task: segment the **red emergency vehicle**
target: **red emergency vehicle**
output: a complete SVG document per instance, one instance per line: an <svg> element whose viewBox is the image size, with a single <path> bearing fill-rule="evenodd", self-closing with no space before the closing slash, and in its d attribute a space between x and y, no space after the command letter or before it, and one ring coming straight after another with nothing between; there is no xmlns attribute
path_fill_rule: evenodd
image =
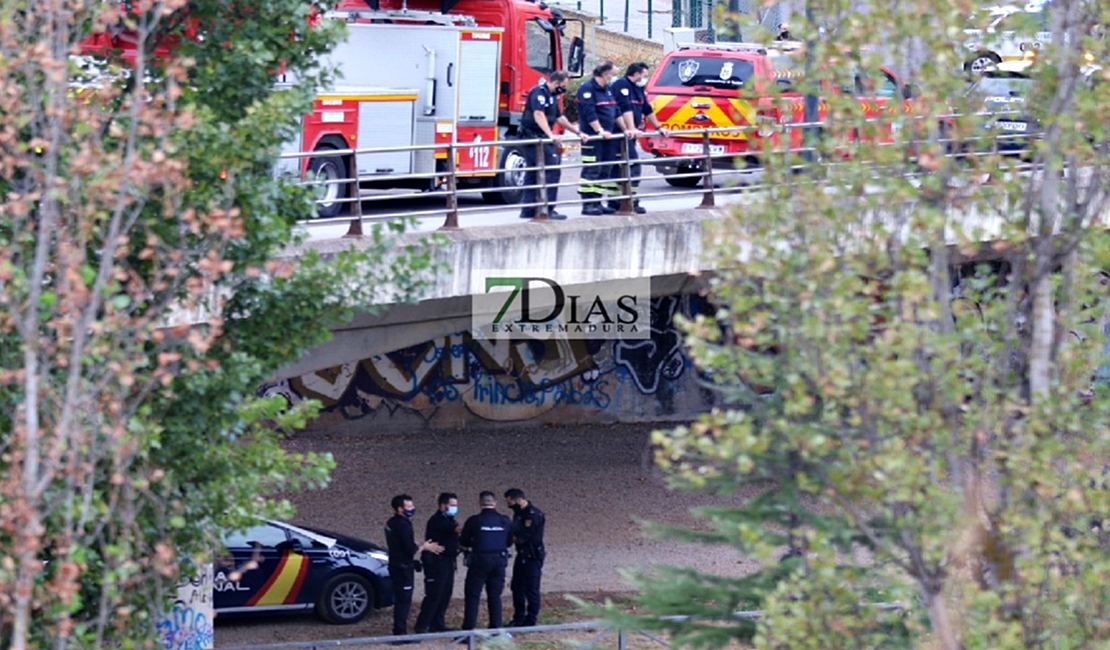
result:
<svg viewBox="0 0 1110 650"><path fill-rule="evenodd" d="M804 124L804 95L800 86L802 75L801 43L786 42L773 49L759 43L727 43L682 45L664 56L645 89L656 116L671 133L669 137L649 137L641 141L642 147L663 161L657 165L670 185L691 187L702 181L698 175L682 176L702 171L702 161L679 158L703 154L704 144L699 129L741 126L737 130L712 133L709 146L715 167L734 169L759 166L759 154L768 142L776 149L802 147L805 130L798 125ZM822 95L837 93L857 97L867 118L903 113L910 108L907 102L912 93L890 70L882 68L871 74L856 71L849 86L841 88L823 87ZM820 99L817 119L825 121L827 103ZM892 137L893 119L886 127L884 138ZM849 140L859 133L842 134ZM675 158L674 164L666 164L667 158Z"/></svg>
<svg viewBox="0 0 1110 650"><path fill-rule="evenodd" d="M320 94L298 140L286 144L285 152L314 152L300 170L287 162L282 171L303 172L316 186L319 216L336 216L357 188L407 188L430 190L442 185L447 167L448 149L407 150L414 145L477 144L455 150L455 167L460 187L494 187L497 175L497 153L492 143L498 139L498 79L502 29L478 27L465 18L428 14L428 22L371 23L351 22L348 26L348 38L323 59L339 71L340 82ZM398 148L394 151L339 154L334 152L371 148Z"/></svg>
<svg viewBox="0 0 1110 650"><path fill-rule="evenodd" d="M527 93L554 70L566 70L574 78L584 73L585 31L582 21L565 17L557 8L532 0L341 0L337 6L340 10L357 13L365 10L438 12L446 15L472 19L479 27L503 28L498 95L498 134L500 139L516 136ZM509 146L499 151L497 163L499 171L492 188L498 190L483 195L489 201L515 203L520 201L524 161L517 148ZM401 22L401 18L372 18L366 15L362 20Z"/></svg>

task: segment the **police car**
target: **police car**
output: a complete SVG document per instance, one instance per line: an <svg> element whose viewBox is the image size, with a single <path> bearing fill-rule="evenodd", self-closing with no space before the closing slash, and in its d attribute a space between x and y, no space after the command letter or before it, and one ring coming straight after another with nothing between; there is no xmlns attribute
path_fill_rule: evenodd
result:
<svg viewBox="0 0 1110 650"><path fill-rule="evenodd" d="M1031 60L1001 62L987 69L967 90L971 107L978 107L974 122L981 130L979 134L949 125L953 132L972 139L967 141L957 137L949 144L953 153L992 152L1029 156L1034 141L1042 137L1044 129L1039 117L1044 115L1045 107L1035 104L1044 93L1037 94L1037 80L1033 75L1032 67L1037 64ZM1085 65L1080 71L1084 83L1091 93L1102 78L1100 65ZM1094 144L1094 139L1088 135L1088 139Z"/></svg>
<svg viewBox="0 0 1110 650"><path fill-rule="evenodd" d="M1029 148L1032 139L1040 136L1042 129L1040 123L1033 115L1027 104L1033 94L1035 81L1030 74L1031 61L1001 62L985 70L982 75L968 90L968 94L981 104L981 113L986 116L983 125L984 129L997 133L997 140L986 143L1001 152L1023 152Z"/></svg>
<svg viewBox="0 0 1110 650"><path fill-rule="evenodd" d="M300 611L313 610L326 621L338 624L349 624L362 620L374 609L389 607L393 604L387 551L374 543L313 528L266 520L243 530L229 532L222 537L226 550L214 567L214 606L217 614Z"/></svg>
<svg viewBox="0 0 1110 650"><path fill-rule="evenodd" d="M964 29L965 39L963 46L969 53L965 56L964 71L978 75L992 69L999 63L1021 61L1051 43L1052 35L1047 23L1048 15L1045 1L1024 6L1008 5L987 8L987 16L973 16L971 20L981 26Z"/></svg>

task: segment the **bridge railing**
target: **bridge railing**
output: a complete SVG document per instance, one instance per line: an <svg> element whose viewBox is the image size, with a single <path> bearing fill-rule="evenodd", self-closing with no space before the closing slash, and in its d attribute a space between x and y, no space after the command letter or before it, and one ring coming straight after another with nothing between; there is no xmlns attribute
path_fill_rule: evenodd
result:
<svg viewBox="0 0 1110 650"><path fill-rule="evenodd" d="M674 647L664 636L643 629L615 626L607 621L591 620L571 623L513 628L486 629L389 636L377 636L278 643L272 644L222 647L218 650L316 650L335 647L351 648L412 643L426 643L441 644L442 650L458 646L473 650L488 645L497 645L497 641L535 635L560 636L560 646L573 650L584 650L605 647L612 643L617 650L627 650L628 642L634 638L641 638L666 648ZM734 612L730 615L716 619L722 622L757 619L765 615L761 610ZM907 607L902 602L865 603L865 606L902 615ZM660 620L677 622L697 620L692 616L667 616ZM582 640L566 638L577 632L590 632L590 637Z"/></svg>
<svg viewBox="0 0 1110 650"><path fill-rule="evenodd" d="M878 129L890 129L879 142L851 137L860 131L859 125L842 125L832 138L838 143L833 159L819 160L815 146L782 146L762 148L739 154L725 152L713 136L725 133L734 135L789 138L792 130L820 130L829 128L829 123L763 123L752 126L717 127L683 131L680 137L691 145L689 154L654 158L640 150L638 160L629 160L629 149L639 146L637 141L616 133L622 155L614 162L568 162L562 158L557 169L584 171L592 167L611 166L617 171L608 181L617 185L617 193L610 192L606 201L620 204L618 215L634 214L634 201L647 198L697 196L696 208L716 208L719 195L758 189L763 171L759 161L768 155L788 159L794 171L803 174L850 159L862 147L903 147L909 157L915 157L919 147L939 145L944 156L965 159L1009 153L1008 144L1030 140L1030 136L1018 133L954 136L941 129L940 139L926 140L926 125L921 117L908 117L912 125L888 117L866 119ZM438 189L398 192L362 193L361 184L374 182L375 177L325 179L304 177L300 182L317 193L317 204L344 204L349 216L314 219L314 223L350 222L347 236L361 236L363 221L383 221L402 216L425 217L445 215L442 229L460 228L460 216L505 210L504 204L460 206L459 199L507 190L535 189L537 198L534 202L513 204L519 208L535 208L537 222L546 220L552 208L546 197L548 188L576 188L579 180L547 183L543 146L548 139L510 139L506 140L391 147L379 147L282 154L283 169L304 169L313 158L330 157L346 158L362 154L446 152L445 168L426 173L388 174L389 183L433 186ZM506 187L463 187L459 180L476 177L475 172L458 170L456 159L480 148L488 152L496 149L533 147L536 166L518 165L499 173L521 175ZM666 180L676 188L666 191L636 191L633 165L667 167ZM365 208L379 202L442 197L446 206L429 210L410 209L366 215ZM580 199L571 192L561 192L557 205L580 206L594 198ZM943 125L962 117L999 117L998 113L938 116ZM562 140L563 145L582 142L568 133ZM522 178L528 172L535 172L535 182L526 184ZM659 132L642 132L640 138L660 137ZM604 138L595 135L584 142L598 142Z"/></svg>

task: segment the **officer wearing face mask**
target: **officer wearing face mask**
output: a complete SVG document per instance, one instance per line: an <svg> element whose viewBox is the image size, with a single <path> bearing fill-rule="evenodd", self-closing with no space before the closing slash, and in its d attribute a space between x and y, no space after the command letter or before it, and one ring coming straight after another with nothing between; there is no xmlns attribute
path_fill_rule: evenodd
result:
<svg viewBox="0 0 1110 650"><path fill-rule="evenodd" d="M644 89L648 82L650 66L643 62L636 62L629 65L624 76L613 83L612 90L622 116L626 135L629 139L627 150L631 165L629 172L633 197L638 193L642 166L635 162L638 158L638 145L635 139L642 135L645 119L656 129L662 137L667 137L670 133L658 120L646 96ZM646 213L646 209L640 205L638 199L634 199L633 205L635 213L640 214ZM609 207L615 210L620 209L619 201L610 201ZM616 155L620 156L619 149Z"/></svg>
<svg viewBox="0 0 1110 650"><path fill-rule="evenodd" d="M510 627L527 627L536 625L540 607L540 590L543 566L546 555L544 544L545 515L527 499L523 491L517 488L512 488L503 493L507 503L513 511L512 535L516 550L511 585L514 612Z"/></svg>
<svg viewBox="0 0 1110 650"><path fill-rule="evenodd" d="M438 510L428 519L424 537L444 547L440 554L428 551L422 554L425 593L414 628L414 633L437 632L449 631L445 623L445 614L451 600L456 570L456 559L459 552L459 535L461 531L461 525L455 518L458 512L458 499L456 493L444 492L438 496Z"/></svg>
<svg viewBox="0 0 1110 650"><path fill-rule="evenodd" d="M544 178L546 186L547 214L549 219L565 219L566 216L554 210L559 188L558 184L561 177L561 157L556 143L561 139L552 129L557 123L567 131L583 137L580 130L562 114L556 98L566 92L569 76L565 71L554 71L548 80L539 84L529 92L521 120L519 138L530 140L547 139L541 146L545 169ZM531 205L537 202L538 188L533 187L537 182L537 169L530 169L538 165L537 147L534 143L521 146L520 150L528 169L525 174L520 218L535 218L539 206Z"/></svg>
<svg viewBox="0 0 1110 650"><path fill-rule="evenodd" d="M444 551L444 547L431 540L427 540L419 545L415 543L411 518L415 513L412 497L406 494L400 494L391 499L391 507L394 514L387 522L384 529L389 559L389 572L392 584L394 600L393 635L405 635L412 601L414 578L417 558L421 552L428 551L437 555ZM410 643L411 642L395 642L395 644Z"/></svg>

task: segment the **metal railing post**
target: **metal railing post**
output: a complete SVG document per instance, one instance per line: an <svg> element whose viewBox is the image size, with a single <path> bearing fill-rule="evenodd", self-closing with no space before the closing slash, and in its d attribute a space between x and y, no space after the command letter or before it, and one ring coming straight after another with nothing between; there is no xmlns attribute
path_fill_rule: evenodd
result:
<svg viewBox="0 0 1110 650"><path fill-rule="evenodd" d="M544 142L540 139L534 144L536 155L537 169L533 171L535 184L538 184L537 194L539 198L540 203L535 212L535 219L540 220L548 220L550 207L547 198L546 169L546 163L544 149Z"/></svg>
<svg viewBox="0 0 1110 650"><path fill-rule="evenodd" d="M363 237L362 222L363 217L361 209L362 205L359 181L357 177L357 164L351 165L355 170L354 177L348 180L351 184L351 192L354 198L354 207L352 216L347 233L343 236L347 238Z"/></svg>
<svg viewBox="0 0 1110 650"><path fill-rule="evenodd" d="M444 224L440 229L458 229L458 205L455 152L455 145L453 142L448 144L447 149L447 186L448 190L447 201L447 212Z"/></svg>
<svg viewBox="0 0 1110 650"><path fill-rule="evenodd" d="M621 192L623 196L620 203L620 207L616 214L624 216L633 215L632 198L630 149L634 145L626 134L622 139L621 147L622 159L622 173Z"/></svg>
<svg viewBox="0 0 1110 650"><path fill-rule="evenodd" d="M618 628L618 650L627 650L627 642L626 633L624 628Z"/></svg>
<svg viewBox="0 0 1110 650"><path fill-rule="evenodd" d="M705 172L703 176L703 183L705 187L701 204L697 207L702 208L711 208L715 207L714 181L712 172L713 166L713 162L710 153L710 139L708 130L703 130L702 134L703 150L703 157L705 165Z"/></svg>

